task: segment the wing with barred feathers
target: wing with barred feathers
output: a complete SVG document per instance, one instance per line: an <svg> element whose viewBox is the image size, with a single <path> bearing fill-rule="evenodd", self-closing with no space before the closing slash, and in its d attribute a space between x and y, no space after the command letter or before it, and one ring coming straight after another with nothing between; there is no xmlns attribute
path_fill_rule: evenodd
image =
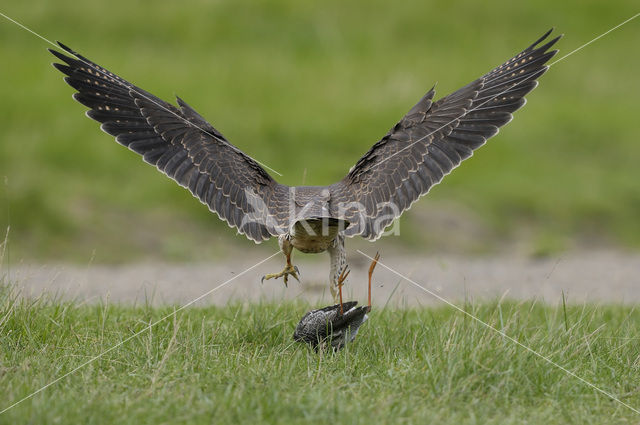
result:
<svg viewBox="0 0 640 425"><path fill-rule="evenodd" d="M543 45L538 47L550 34L551 30L525 50L485 75L453 93L433 103L435 91L431 89L396 125L361 158L344 179L330 187L332 201L335 206L342 205L342 210L333 213L351 222L351 226L344 231L347 236L360 235L368 239L378 239L389 224L464 160L468 158L503 126L512 119L512 113L525 104L524 96L537 86L537 79L549 69L546 63L558 50L548 51L561 36L555 38Z"/></svg>
<svg viewBox="0 0 640 425"><path fill-rule="evenodd" d="M73 96L75 100L88 107L87 116L101 123L102 130L115 137L116 141L142 156L144 160L186 188L197 198L231 226L255 242L260 242L287 231L288 208L287 203L288 187L277 183L257 162L227 141L224 136L181 99L177 98L178 108L141 89L76 53L69 48L59 43L70 56L48 49L65 64L54 63L55 67L66 75L65 81L77 91Z"/></svg>

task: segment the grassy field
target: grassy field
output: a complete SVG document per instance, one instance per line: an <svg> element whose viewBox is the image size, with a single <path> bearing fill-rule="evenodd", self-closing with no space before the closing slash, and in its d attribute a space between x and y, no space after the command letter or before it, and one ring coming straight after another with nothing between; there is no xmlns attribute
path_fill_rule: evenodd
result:
<svg viewBox="0 0 640 425"><path fill-rule="evenodd" d="M232 306L221 308L189 308L162 322L24 402L0 415L0 423L84 423L88 424L203 423L376 423L502 424L515 423L574 424L637 423L640 416L451 308L440 307L408 310L374 310L354 344L338 354L318 354L290 339L296 322L310 306L299 304ZM0 411L4 408L174 311L172 307L158 308L111 305L83 305L44 298L18 301L5 285L0 296ZM640 312L633 308L618 306L551 306L528 302L495 302L463 306L475 315L637 409L640 405Z"/></svg>
<svg viewBox="0 0 640 425"><path fill-rule="evenodd" d="M1 10L51 39L58 39L157 95L171 101L176 93L188 101L240 148L284 174L279 180L287 184L328 184L341 178L352 164L402 116L436 81L439 96L453 91L515 54L553 25L566 37L557 45L565 54L639 11L633 0L604 3L598 0L558 2L549 0L528 4L499 0L448 4L426 1L368 1L307 3L294 0L192 2L181 6L169 0L149 4L122 0L80 3L69 0L33 3L5 1ZM451 222L483 238L467 237L455 251L490 251L506 241L518 240L535 252L586 246L640 247L640 207L637 103L640 56L635 54L640 24L638 19L554 66L511 124L403 218L402 242L423 249L441 249L452 233L421 230L445 227ZM0 99L0 228L11 226L13 258L112 262L146 258L205 260L222 253L234 234L183 190L118 145L82 114L85 108L69 99L72 91L51 66L47 43L3 19L0 23Z"/></svg>

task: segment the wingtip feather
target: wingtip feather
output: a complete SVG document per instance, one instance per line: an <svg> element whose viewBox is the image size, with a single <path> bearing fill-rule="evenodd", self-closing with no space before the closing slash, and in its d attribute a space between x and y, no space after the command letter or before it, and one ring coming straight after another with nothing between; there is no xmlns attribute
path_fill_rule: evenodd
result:
<svg viewBox="0 0 640 425"><path fill-rule="evenodd" d="M561 39L563 35L562 34L554 38L548 42L544 45L538 48L539 50L546 51L551 47L559 40Z"/></svg>
<svg viewBox="0 0 640 425"><path fill-rule="evenodd" d="M530 51L536 49L540 49L545 50L554 44L561 38L562 38L564 34L559 35L554 38L542 47L537 46L544 41L555 29L555 27L552 27L526 49L525 51Z"/></svg>
<svg viewBox="0 0 640 425"><path fill-rule="evenodd" d="M75 53L72 49L61 42L56 40L56 42L62 49L71 54L75 55Z"/></svg>
<svg viewBox="0 0 640 425"><path fill-rule="evenodd" d="M73 60L73 59L56 50L49 48L47 50L58 59L68 64L70 64L70 61Z"/></svg>

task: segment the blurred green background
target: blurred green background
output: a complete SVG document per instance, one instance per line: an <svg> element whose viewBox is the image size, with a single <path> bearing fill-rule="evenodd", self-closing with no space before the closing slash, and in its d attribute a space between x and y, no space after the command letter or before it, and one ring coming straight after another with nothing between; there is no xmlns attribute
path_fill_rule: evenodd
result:
<svg viewBox="0 0 640 425"><path fill-rule="evenodd" d="M182 96L239 148L284 174L276 179L285 184L327 185L343 177L346 171L437 81L438 98L468 83L521 50L552 26L566 35L558 44L560 57L639 11L637 1L442 2L428 1L198 1L24 2L4 1L0 10L50 39L62 41L94 61L164 99ZM569 249L640 248L640 154L638 110L640 18L553 66L510 124L400 219L401 236L381 242L402 250L483 254L515 249L538 256ZM10 229L11 260L123 262L154 259L205 261L253 248L253 243L239 237L185 191L100 131L97 124L83 116L85 108L71 99L72 89L63 83L61 74L52 68L47 43L4 19L0 20L0 178L0 226Z"/></svg>

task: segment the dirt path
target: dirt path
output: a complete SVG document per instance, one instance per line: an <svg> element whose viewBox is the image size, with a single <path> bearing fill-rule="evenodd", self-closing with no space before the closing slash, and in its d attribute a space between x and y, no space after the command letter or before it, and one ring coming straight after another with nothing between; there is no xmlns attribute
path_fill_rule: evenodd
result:
<svg viewBox="0 0 640 425"><path fill-rule="evenodd" d="M226 304L229 300L244 301L261 301L302 298L316 305L329 304L328 285L328 259L321 255L314 261L309 257L298 258L296 262L303 274L301 284L293 281L286 290L281 282L266 281L262 286L260 276L282 269L284 259L279 255L246 273L238 276L242 271L268 256L268 252L264 257L250 257L227 260L218 264L136 264L116 267L94 265L83 267L64 265L26 265L14 266L9 270L10 278L25 296L36 296L43 292L55 293L64 298L72 298L93 303L108 299L112 302L143 303L147 300L156 305L188 302L232 278L228 283L200 300L199 304ZM537 299L551 303L561 302L563 290L571 304L586 301L622 303L640 303L640 254L625 254L617 252L590 252L569 254L553 258L535 260L515 257L467 258L449 256L441 257L383 257L382 262L409 277L417 283L450 301L457 302L465 299L483 299L505 296L514 299ZM374 277L373 297L375 305L415 305L439 303L437 299L387 270L379 266ZM366 300L366 272L369 261L358 253L351 253L349 260L352 271L345 287L348 299Z"/></svg>

